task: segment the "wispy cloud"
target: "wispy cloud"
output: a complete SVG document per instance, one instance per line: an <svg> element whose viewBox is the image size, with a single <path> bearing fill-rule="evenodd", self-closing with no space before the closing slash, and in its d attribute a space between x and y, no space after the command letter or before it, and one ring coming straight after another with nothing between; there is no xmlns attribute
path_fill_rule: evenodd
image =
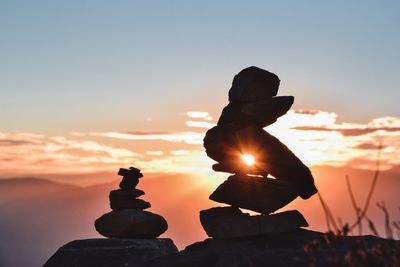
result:
<svg viewBox="0 0 400 267"><path fill-rule="evenodd" d="M106 170L108 168L114 168L124 163L126 164L130 162L139 155L127 149L122 149L100 144L96 142L87 140L83 141L68 139L65 137L47 137L43 135L39 135L27 133L14 133L0 132L0 145L1 149L0 156L0 175L30 175L52 173L57 173L76 172L81 173L85 172Z"/></svg>
<svg viewBox="0 0 400 267"><path fill-rule="evenodd" d="M174 132L169 133L165 132L94 132L87 134L93 136L98 136L111 138L129 140L156 140L172 142L183 142L189 144L202 144L204 136L204 133L192 132L178 132L174 133Z"/></svg>
<svg viewBox="0 0 400 267"><path fill-rule="evenodd" d="M147 154L145 155L154 156L163 156L164 154L164 152L159 150L155 150L157 151L148 151L144 152Z"/></svg>
<svg viewBox="0 0 400 267"><path fill-rule="evenodd" d="M208 122L209 121L186 121L186 125L189 127L198 128L204 128L208 129L214 127L216 124Z"/></svg>
<svg viewBox="0 0 400 267"><path fill-rule="evenodd" d="M176 156L182 156L190 154L190 151L188 150L174 150L170 151L170 154Z"/></svg>
<svg viewBox="0 0 400 267"><path fill-rule="evenodd" d="M400 132L400 118L392 117L382 117L373 120L367 124L345 123L337 124L333 121L332 123L324 125L316 126L308 126L310 125L302 126L297 126L293 127L293 129L305 131L334 131L339 132L345 136L355 136L366 135L372 133L379 132L377 131L386 132Z"/></svg>
<svg viewBox="0 0 400 267"><path fill-rule="evenodd" d="M357 149L370 150L385 149L387 146L382 145L378 143L364 142L366 143L360 143L353 147L353 148Z"/></svg>
<svg viewBox="0 0 400 267"><path fill-rule="evenodd" d="M207 157L203 150L197 150L185 151L182 150L178 151L172 151L168 154L163 157L155 157L148 160L141 159L134 162L146 172L179 173L192 173L190 174L208 173L212 172L211 167L213 161Z"/></svg>
<svg viewBox="0 0 400 267"><path fill-rule="evenodd" d="M101 171L113 169L123 166L136 165L148 172L204 172L209 171L213 161L206 157L202 144L206 129L214 125L211 121L203 120L209 113L190 113L190 116L203 119L192 123L185 122L187 126L196 128L203 126L202 132L188 131L175 132L159 131L103 132L73 133L67 136L48 136L32 133L10 132L0 132L0 176L11 174L19 175L53 173L67 173ZM388 168L400 164L400 118L394 117L383 117L374 119L365 124L346 122L337 122L338 117L337 113L312 110L291 110L274 124L265 129L278 138L306 163L310 165L330 165L337 166L350 165L354 167L373 168L379 144L382 146L381 157L383 167Z"/></svg>
<svg viewBox="0 0 400 267"><path fill-rule="evenodd" d="M277 123L267 128L266 129L277 136L305 161L310 164L344 165L351 164L356 167L372 168L376 157L376 150L382 143L382 155L381 155L383 166L388 168L395 165L400 164L400 152L398 152L400 145L400 118L394 117L383 117L374 119L365 124L344 122L337 123L338 114L334 113L321 111L295 111L291 110L287 115L279 119Z"/></svg>
<svg viewBox="0 0 400 267"><path fill-rule="evenodd" d="M210 121L213 119L211 115L207 112L201 111L189 111L185 114L190 118L197 119L201 119L205 120Z"/></svg>
<svg viewBox="0 0 400 267"><path fill-rule="evenodd" d="M208 112L198 111L188 111L190 112L186 112L186 116L190 119L185 122L188 127L195 128L203 128L208 129L213 127L217 124L211 122L213 119ZM193 120L196 119L198 120Z"/></svg>

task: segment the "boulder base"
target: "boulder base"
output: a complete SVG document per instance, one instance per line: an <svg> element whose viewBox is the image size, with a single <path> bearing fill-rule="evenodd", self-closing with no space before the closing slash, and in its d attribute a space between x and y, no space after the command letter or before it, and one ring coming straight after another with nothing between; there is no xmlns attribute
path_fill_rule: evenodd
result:
<svg viewBox="0 0 400 267"><path fill-rule="evenodd" d="M246 266L259 267L273 266L278 267L311 266L399 266L400 252L400 241L385 239L374 236L349 236L333 239L330 235L303 229L285 233L232 239L219 239L211 238L190 245L178 254L158 258L146 263L146 267L208 266L219 267L242 267Z"/></svg>
<svg viewBox="0 0 400 267"><path fill-rule="evenodd" d="M219 207L200 211L200 220L202 225L208 236L215 238L233 238L251 236L257 236L269 234L274 234L288 232L297 230L301 227L306 227L308 224L304 217L297 210L287 211L271 215L260 215L250 216L249 214L243 213L238 208L228 207Z"/></svg>
<svg viewBox="0 0 400 267"><path fill-rule="evenodd" d="M166 220L162 216L146 211L134 209L126 209L120 210L112 211L103 215L95 221L95 228L100 234L106 237L123 238L156 238L167 230L168 226Z"/></svg>
<svg viewBox="0 0 400 267"><path fill-rule="evenodd" d="M162 256L178 253L178 251L172 240L167 238L157 239L100 239L93 239L77 240L70 242L58 249L56 253L45 263L44 267L51 267L55 266L60 267L89 266L103 267L110 266L137 266L149 260Z"/></svg>

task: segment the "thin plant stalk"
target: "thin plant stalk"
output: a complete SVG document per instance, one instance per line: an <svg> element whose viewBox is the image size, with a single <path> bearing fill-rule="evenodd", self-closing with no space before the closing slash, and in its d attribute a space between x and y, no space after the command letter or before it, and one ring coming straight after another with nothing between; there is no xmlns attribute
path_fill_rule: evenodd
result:
<svg viewBox="0 0 400 267"><path fill-rule="evenodd" d="M377 181L379 177L380 171L380 156L382 147L382 143L379 143L378 152L376 163L376 168L373 179L363 210L362 210L360 215L357 219L349 228L349 230L353 230L356 226L358 226L362 220L366 215L367 210L368 210L373 193L376 186Z"/></svg>

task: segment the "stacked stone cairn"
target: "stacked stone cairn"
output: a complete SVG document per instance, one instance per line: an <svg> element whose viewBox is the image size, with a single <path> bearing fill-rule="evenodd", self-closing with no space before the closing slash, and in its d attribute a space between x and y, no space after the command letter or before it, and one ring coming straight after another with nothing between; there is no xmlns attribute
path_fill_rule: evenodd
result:
<svg viewBox="0 0 400 267"><path fill-rule="evenodd" d="M232 173L233 174L211 194L210 199L214 201L231 205L230 207L217 207L201 211L200 216L201 223L206 232L210 237L219 238L229 238L279 233L293 231L309 225L300 212L295 210L277 213L273 213L283 207L299 196L304 199L308 199L317 192L311 172L288 148L276 138L267 132L263 128L277 121L277 118L287 113L294 101L294 96L276 96L280 82L278 76L270 72L253 66L243 70L235 76L229 94L229 103L223 110L217 125L208 131L204 139L204 146L209 157L218 162L212 166L215 171ZM251 210L261 214L252 216L247 213L243 213L239 208Z"/></svg>
<svg viewBox="0 0 400 267"><path fill-rule="evenodd" d="M120 189L112 190L109 195L110 205L112 211L103 215L95 221L95 228L102 236L113 238L156 238L167 230L168 226L166 221L162 216L143 210L150 208L152 204L137 197L144 195L144 191L135 188L143 176L139 169L132 167L128 169L121 168L117 174L123 177L119 185Z"/></svg>
<svg viewBox="0 0 400 267"><path fill-rule="evenodd" d="M110 205L112 211L103 215L95 221L95 228L99 233L108 238L96 238L75 240L68 243L59 248L55 254L45 263L45 267L95 266L97 267L120 266L147 266L148 262L159 257L176 254L178 250L173 241L168 238L157 238L168 229L167 221L161 216L145 210L151 207L150 203L137 197L144 195L144 191L136 188L143 175L138 168L131 167L128 169L121 168L117 174L123 177L119 185L120 189L112 190L109 195Z"/></svg>

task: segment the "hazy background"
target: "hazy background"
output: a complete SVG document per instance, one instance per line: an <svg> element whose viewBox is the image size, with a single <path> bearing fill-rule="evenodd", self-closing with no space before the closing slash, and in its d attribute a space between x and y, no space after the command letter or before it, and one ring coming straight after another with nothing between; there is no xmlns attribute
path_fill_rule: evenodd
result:
<svg viewBox="0 0 400 267"><path fill-rule="evenodd" d="M344 177L349 173L358 203L363 204L373 175L378 144L382 143L381 158L381 173L368 215L375 221L379 233L384 235L384 218L375 201L385 201L393 220L399 218L399 203L397 195L400 167L400 111L398 107L400 75L400 4L396 1L337 1L330 3L318 1L253 1L245 3L238 1L113 1L12 1L2 0L0 5L0 179L0 258L1 266L39 266L63 244L72 240L98 236L93 227L94 220L108 210L108 192L118 185L118 167L136 166L146 173L138 187L146 191L144 198L153 204L150 210L166 216L170 227L164 236L171 237L181 249L191 243L206 238L198 219L199 210L219 205L208 200L209 195L228 175L211 172L212 160L207 158L202 147L202 140L207 129L215 124L223 107L227 104L227 95L233 76L243 68L254 65L276 73L281 79L280 95L295 95L295 103L291 111L266 130L277 136L311 167L318 187L336 215L344 222L353 222L355 218L346 189ZM299 208L310 223L310 229L327 231L322 210L317 198L313 197L309 201L297 200L286 209Z"/></svg>

